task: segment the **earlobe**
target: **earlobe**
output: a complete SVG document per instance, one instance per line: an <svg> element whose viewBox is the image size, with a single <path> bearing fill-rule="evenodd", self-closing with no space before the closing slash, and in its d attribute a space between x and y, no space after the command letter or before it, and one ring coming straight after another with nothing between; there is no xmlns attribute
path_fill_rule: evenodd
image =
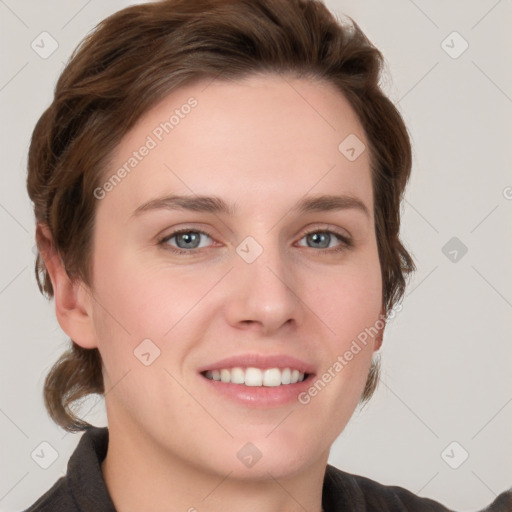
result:
<svg viewBox="0 0 512 512"><path fill-rule="evenodd" d="M79 279L74 279L69 276L60 255L56 249L48 226L38 223L36 230L36 237L38 248L50 277L54 293L55 309L58 322L65 333L78 345L86 349L97 348L97 343L91 313L92 298L86 285Z"/></svg>

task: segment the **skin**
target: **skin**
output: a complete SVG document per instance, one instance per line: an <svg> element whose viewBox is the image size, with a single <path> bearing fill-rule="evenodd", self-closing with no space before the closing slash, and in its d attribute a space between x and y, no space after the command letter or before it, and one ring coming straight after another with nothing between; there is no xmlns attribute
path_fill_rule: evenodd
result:
<svg viewBox="0 0 512 512"><path fill-rule="evenodd" d="M99 349L103 360L110 442L102 470L114 503L119 512L181 510L218 511L222 510L275 511L321 510L322 484L330 448L349 420L363 391L373 352L381 346L382 334L372 339L307 406L296 402L281 407L255 408L241 406L213 392L196 369L225 357L246 353L293 355L309 362L320 376L345 352L360 332L376 323L382 311L382 282L374 228L372 188L368 150L351 162L337 149L341 141L353 133L368 146L360 122L341 92L323 82L266 74L235 81L199 82L174 91L148 112L122 140L105 175L107 179L140 147L156 127L193 95L199 103L116 187L97 202L91 284L70 280L50 246L48 229L40 226L40 240L55 292L56 313L63 330L81 347ZM234 214L157 209L133 216L139 205L169 194L217 196L237 207ZM368 214L357 208L301 213L292 209L302 198L325 194L347 195L365 204ZM202 236L200 247L187 254L174 254L178 240L158 241L180 228L207 230L212 237ZM304 234L309 229L322 233L328 228L350 239L353 245L347 247L332 234L331 249L319 247ZM162 351L150 366L144 366L133 354L137 346L148 337ZM249 235L264 249L250 265L234 250ZM245 467L235 455L246 442L252 442L263 455L252 468Z"/></svg>

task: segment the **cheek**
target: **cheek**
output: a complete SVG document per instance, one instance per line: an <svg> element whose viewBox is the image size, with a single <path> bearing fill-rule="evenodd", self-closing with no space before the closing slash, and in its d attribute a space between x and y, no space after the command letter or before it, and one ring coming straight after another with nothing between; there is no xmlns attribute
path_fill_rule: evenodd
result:
<svg viewBox="0 0 512 512"><path fill-rule="evenodd" d="M133 363L133 351L145 338L154 339L164 327L159 325L158 318L166 319L157 309L167 302L162 295L163 286L156 287L144 266L137 265L135 259L114 237L109 238L99 233L98 240L108 240L108 242L98 243L95 251L93 276L94 288L94 325L96 332L98 345L107 369L113 367L127 367Z"/></svg>
<svg viewBox="0 0 512 512"><path fill-rule="evenodd" d="M330 333L331 344L340 350L361 332L374 325L382 311L382 281L378 256L373 255L367 259L367 264L349 266L321 275L311 276L307 278L310 283L310 290L308 294L313 302L312 308Z"/></svg>
<svg viewBox="0 0 512 512"><path fill-rule="evenodd" d="M137 252L125 250L119 245L112 243L102 245L102 249L95 254L94 281L95 287L94 320L98 344L107 369L122 371L139 363L134 358L134 351L144 339L151 339L162 351L165 347L165 357L170 357L169 348L173 353L173 357L179 360L180 345L185 350L184 345L169 344L169 340L187 323L188 317L194 317L194 306L210 287L215 276L203 275L186 275L182 269L171 273L159 264L150 264Z"/></svg>
<svg viewBox="0 0 512 512"><path fill-rule="evenodd" d="M376 327L384 327L380 318L382 302L380 265L376 256L372 256L367 259L367 264L350 265L324 276L316 276L315 282L308 280L311 284L308 304L320 319L314 323L315 329L322 329L322 348L325 354L321 367L310 387L298 397L308 421L312 423L313 430L324 431L326 439L334 442L349 420L361 397L367 378L373 352L374 341L380 334ZM311 336L318 336L318 332L312 331Z"/></svg>
<svg viewBox="0 0 512 512"><path fill-rule="evenodd" d="M376 252L367 258L367 263L348 267L322 277L316 276L316 282L309 294L311 298L311 308L318 316L323 326L325 326L323 339L324 347L329 355L321 371L328 373L325 378L329 382L333 394L341 396L346 408L346 399L351 400L355 406L364 387L376 341L380 338L384 324L381 318L382 308L382 279L378 257Z"/></svg>
<svg viewBox="0 0 512 512"><path fill-rule="evenodd" d="M155 282L152 273L139 254L130 245L130 241L126 240L113 229L104 218L97 221L98 228L95 241L93 276L95 295L100 303L100 314L102 308L106 323L113 323L129 332L135 329L140 333L140 323L142 319L147 318L146 326L150 327L154 320L154 314L158 305L164 301L162 294L164 287L163 283Z"/></svg>

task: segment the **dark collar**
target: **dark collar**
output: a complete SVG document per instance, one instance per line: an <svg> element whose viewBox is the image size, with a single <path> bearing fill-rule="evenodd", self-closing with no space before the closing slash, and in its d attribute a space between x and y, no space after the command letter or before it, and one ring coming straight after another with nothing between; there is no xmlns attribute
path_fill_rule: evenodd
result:
<svg viewBox="0 0 512 512"><path fill-rule="evenodd" d="M67 475L70 493L78 509L87 512L116 512L115 508L107 489L101 469L101 464L107 453L109 435L107 427L102 428L92 427L85 431L69 461Z"/></svg>

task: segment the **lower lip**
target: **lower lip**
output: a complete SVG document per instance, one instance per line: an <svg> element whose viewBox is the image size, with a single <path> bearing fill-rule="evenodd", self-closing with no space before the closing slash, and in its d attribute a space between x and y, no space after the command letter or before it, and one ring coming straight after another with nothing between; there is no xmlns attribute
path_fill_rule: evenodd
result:
<svg viewBox="0 0 512 512"><path fill-rule="evenodd" d="M251 407L268 408L280 407L294 402L298 402L298 395L303 392L310 386L314 376L311 374L301 382L293 384L283 385L271 387L259 386L248 386L241 384L235 384L212 380L207 378L200 374L200 378L208 384L213 391L243 405Z"/></svg>

